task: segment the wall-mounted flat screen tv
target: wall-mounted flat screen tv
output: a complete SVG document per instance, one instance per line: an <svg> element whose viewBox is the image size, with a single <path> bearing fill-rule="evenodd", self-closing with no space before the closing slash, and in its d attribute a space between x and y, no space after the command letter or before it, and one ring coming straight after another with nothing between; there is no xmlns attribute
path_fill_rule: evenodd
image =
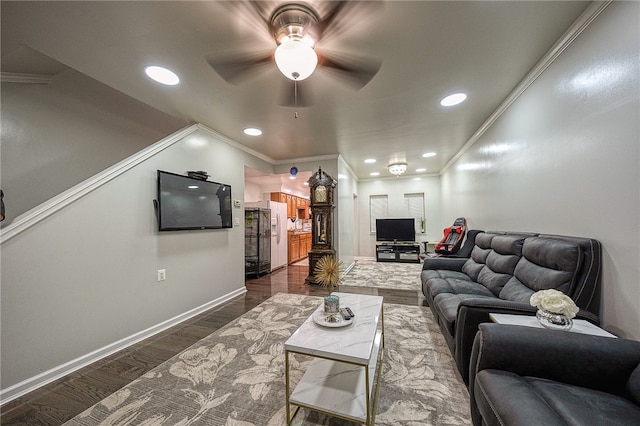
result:
<svg viewBox="0 0 640 426"><path fill-rule="evenodd" d="M230 185L199 179L158 170L157 175L157 210L159 231L193 230L198 229L217 229L232 228L231 191Z"/></svg>
<svg viewBox="0 0 640 426"><path fill-rule="evenodd" d="M415 218L391 218L389 219L376 219L376 240L384 242L415 242Z"/></svg>

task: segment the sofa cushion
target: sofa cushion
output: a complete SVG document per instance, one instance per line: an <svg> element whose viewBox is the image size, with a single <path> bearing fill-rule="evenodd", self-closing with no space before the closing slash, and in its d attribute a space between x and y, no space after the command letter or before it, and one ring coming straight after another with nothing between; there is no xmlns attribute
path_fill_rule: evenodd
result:
<svg viewBox="0 0 640 426"><path fill-rule="evenodd" d="M617 425L636 424L640 416L640 407L623 397L614 394L539 378L527 377L526 379L531 385L567 423L576 422L573 424L590 424L601 425L608 424Z"/></svg>
<svg viewBox="0 0 640 426"><path fill-rule="evenodd" d="M420 274L425 282L432 279L449 279L447 278L470 280L468 276L462 272L458 271L444 270L425 270Z"/></svg>
<svg viewBox="0 0 640 426"><path fill-rule="evenodd" d="M529 304L530 302L530 297L535 292L521 282L515 277L511 277L507 282L502 289L499 294L500 299Z"/></svg>
<svg viewBox="0 0 640 426"><path fill-rule="evenodd" d="M630 376L627 385L627 389L631 396L635 401L636 403L640 405L640 363L634 370Z"/></svg>
<svg viewBox="0 0 640 426"><path fill-rule="evenodd" d="M535 390L521 377L510 372L499 370L486 369L481 371L476 375L474 385L475 402L482 417L482 425L492 425L558 425L567 426L563 422Z"/></svg>
<svg viewBox="0 0 640 426"><path fill-rule="evenodd" d="M485 264L487 257L491 251L491 241L497 235L486 233L481 233L476 236L475 244L470 257L465 263L462 268L462 272L468 275L472 280L477 282L478 276Z"/></svg>
<svg viewBox="0 0 640 426"><path fill-rule="evenodd" d="M541 424L548 425L587 424L602 425L606 424L617 425L635 424L640 416L640 407L624 397L586 388L534 377L522 377L510 372L488 369L480 372L476 377L475 386L476 400L480 397L479 409L487 424Z"/></svg>
<svg viewBox="0 0 640 426"><path fill-rule="evenodd" d="M436 296L433 300L433 306L431 306L439 320L439 323L443 325L448 331L451 336L455 335L455 324L458 308L461 302L466 300L482 298L495 300L495 296L487 289L480 285L473 283L473 288L470 288L466 293L462 292L460 294L442 293ZM471 290L476 291L478 294L468 294Z"/></svg>
<svg viewBox="0 0 640 426"><path fill-rule="evenodd" d="M582 258L582 251L579 245L572 242L541 237L532 237L525 240L522 250L522 257L517 264L512 278L508 280L498 295L502 299L528 303L530 295L539 290L556 289L566 294L570 294L574 287L577 276L581 266Z"/></svg>
<svg viewBox="0 0 640 426"><path fill-rule="evenodd" d="M504 286L513 275L516 266L521 257L524 237L516 236L499 235L492 239L491 244L492 249L486 258L485 265L481 270L478 276L477 281L486 287L497 297Z"/></svg>
<svg viewBox="0 0 640 426"><path fill-rule="evenodd" d="M472 282L466 276L458 278L436 279L432 279L427 282L427 289L432 299L438 295L444 293L451 293L455 294L459 291L461 292L465 292L464 290L472 287L473 286L477 286L477 284Z"/></svg>
<svg viewBox="0 0 640 426"><path fill-rule="evenodd" d="M518 235L498 235L491 240L491 248L496 252L500 254L507 255L514 255L518 257L522 255L523 246L525 239L525 237Z"/></svg>

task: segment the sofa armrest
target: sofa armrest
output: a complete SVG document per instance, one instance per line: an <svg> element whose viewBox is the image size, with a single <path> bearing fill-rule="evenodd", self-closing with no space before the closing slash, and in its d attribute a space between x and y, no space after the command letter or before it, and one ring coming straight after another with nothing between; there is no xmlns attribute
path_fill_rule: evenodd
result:
<svg viewBox="0 0 640 426"><path fill-rule="evenodd" d="M481 324L474 343L471 359L470 390L473 388L476 375L483 369L496 369L510 372L522 376L532 376L596 390L627 397L626 384L633 371L640 363L640 342L637 341L562 331L558 331L511 325L497 324Z"/></svg>
<svg viewBox="0 0 640 426"><path fill-rule="evenodd" d="M469 364L474 340L480 324L492 322L488 315L491 313L514 314L519 315L535 315L537 308L525 303L516 302L500 299L482 298L465 300L461 302L458 308L455 327L455 352L454 357L459 371L465 383L469 384ZM588 311L580 310L576 317L578 319L584 319L596 325L600 324L599 318Z"/></svg>
<svg viewBox="0 0 640 426"><path fill-rule="evenodd" d="M466 258L460 258L438 257L428 257L424 259L423 266L422 270L444 270L461 271L464 264L468 259Z"/></svg>

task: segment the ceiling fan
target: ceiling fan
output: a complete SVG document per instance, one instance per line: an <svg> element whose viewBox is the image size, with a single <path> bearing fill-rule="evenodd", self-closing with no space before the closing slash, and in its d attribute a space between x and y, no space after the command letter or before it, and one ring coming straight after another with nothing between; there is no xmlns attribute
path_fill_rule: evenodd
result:
<svg viewBox="0 0 640 426"><path fill-rule="evenodd" d="M364 7L362 2L348 1L331 2L331 7L322 18L312 7L302 3L286 3L275 8L267 18L259 1L248 2L258 14L275 42L276 48L267 52L248 54L237 54L233 56L209 55L205 58L209 65L226 81L235 85L252 73L266 68L275 64L280 71L288 80L286 95L281 104L285 106L306 106L310 104L301 91L301 82L311 76L317 68L333 71L358 90L367 85L380 69L381 63L376 60L351 55L331 53L318 49L317 44L329 33L339 28L340 16L347 8Z"/></svg>

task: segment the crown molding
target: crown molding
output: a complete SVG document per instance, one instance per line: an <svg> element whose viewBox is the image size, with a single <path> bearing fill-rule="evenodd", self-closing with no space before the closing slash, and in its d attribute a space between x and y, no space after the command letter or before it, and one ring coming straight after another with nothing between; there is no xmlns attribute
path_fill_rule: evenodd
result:
<svg viewBox="0 0 640 426"><path fill-rule="evenodd" d="M608 0L606 1L594 1L585 10L536 65L523 79L481 126L476 131L460 150L449 160L441 170L439 174L442 175L465 153L477 142L480 138L502 115L528 88L579 36L614 0Z"/></svg>
<svg viewBox="0 0 640 426"><path fill-rule="evenodd" d="M16 73L4 72L0 72L0 82L3 83L35 84L44 84L46 85L51 83L52 75L36 74Z"/></svg>
<svg viewBox="0 0 640 426"><path fill-rule="evenodd" d="M294 158L282 160L273 160L275 165L280 165L292 163L301 163L308 162L321 161L337 159L339 156L339 154L326 154L324 155L305 157Z"/></svg>

